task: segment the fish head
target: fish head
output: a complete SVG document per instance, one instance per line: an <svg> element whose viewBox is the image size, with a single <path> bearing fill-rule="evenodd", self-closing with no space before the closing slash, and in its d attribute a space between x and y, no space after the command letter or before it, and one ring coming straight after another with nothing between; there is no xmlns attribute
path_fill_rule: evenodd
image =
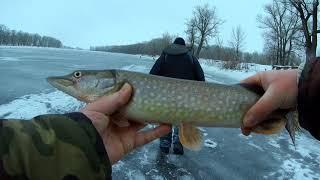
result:
<svg viewBox="0 0 320 180"><path fill-rule="evenodd" d="M70 74L64 76L60 76L48 77L47 80L50 84L59 90L78 99L78 100L86 102L91 102L97 99L98 97L111 94L117 91L119 88L116 83L116 78L115 71L111 70L77 70Z"/></svg>

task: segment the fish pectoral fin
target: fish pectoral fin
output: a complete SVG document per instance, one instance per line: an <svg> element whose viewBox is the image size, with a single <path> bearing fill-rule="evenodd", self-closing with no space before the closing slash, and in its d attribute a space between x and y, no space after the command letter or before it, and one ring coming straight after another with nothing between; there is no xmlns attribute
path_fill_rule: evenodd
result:
<svg viewBox="0 0 320 180"><path fill-rule="evenodd" d="M299 123L298 116L298 112L296 111L293 111L289 112L286 116L287 122L285 127L289 134L293 144L295 147L295 138L296 132L301 132L301 127Z"/></svg>
<svg viewBox="0 0 320 180"><path fill-rule="evenodd" d="M185 147L192 150L199 150L201 149L202 141L202 135L198 128L190 124L184 123L183 122L180 126L179 132L179 136L181 144Z"/></svg>
<svg viewBox="0 0 320 180"><path fill-rule="evenodd" d="M279 118L273 119L269 119L257 125L257 126L253 128L253 132L257 133L258 134L276 134L278 133L284 128L286 124L286 120L282 118L277 119Z"/></svg>
<svg viewBox="0 0 320 180"><path fill-rule="evenodd" d="M301 127L300 127L298 119L298 115L297 111L289 111L285 116L285 117L272 118L264 122L253 129L253 132L261 134L274 134L279 132L285 127L289 134L293 144L295 147L295 138L296 132L297 132L301 131Z"/></svg>
<svg viewBox="0 0 320 180"><path fill-rule="evenodd" d="M126 117L125 118L125 114L121 112L116 112L118 113L113 114L111 117L112 122L118 126L119 127L126 127L130 126L130 124Z"/></svg>

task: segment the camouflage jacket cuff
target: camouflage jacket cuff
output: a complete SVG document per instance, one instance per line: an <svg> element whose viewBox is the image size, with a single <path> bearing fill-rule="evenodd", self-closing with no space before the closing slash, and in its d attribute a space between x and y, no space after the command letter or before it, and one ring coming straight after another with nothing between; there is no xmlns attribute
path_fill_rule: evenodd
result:
<svg viewBox="0 0 320 180"><path fill-rule="evenodd" d="M82 113L76 112L72 112L74 113L69 113L65 114L66 116L75 121L79 123L79 125L83 127L85 129L87 128L86 124L90 124L93 129L95 130L95 134L94 137L91 138L96 140L93 142L92 142L95 148L96 152L101 159L102 161L106 161L108 170L107 169L107 174L111 174L112 169L111 168L111 164L106 150L104 145L103 140L98 132L92 123L92 121L86 116ZM88 134L90 134L89 132Z"/></svg>
<svg viewBox="0 0 320 180"><path fill-rule="evenodd" d="M0 179L10 178L15 179L44 179L48 180L59 179L111 179L111 166L102 139L90 120L83 113L70 113L65 115L55 114L37 116L31 120L0 120L0 173Z"/></svg>
<svg viewBox="0 0 320 180"><path fill-rule="evenodd" d="M302 71L299 79L298 88L298 103L299 121L300 125L311 133L316 139L320 140L320 123L319 118L320 96L320 58L313 58L305 63L305 65Z"/></svg>

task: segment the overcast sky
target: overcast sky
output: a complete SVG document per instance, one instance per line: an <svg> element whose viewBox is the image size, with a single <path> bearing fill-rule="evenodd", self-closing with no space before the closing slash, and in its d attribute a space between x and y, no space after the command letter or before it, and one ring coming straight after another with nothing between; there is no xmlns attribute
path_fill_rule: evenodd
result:
<svg viewBox="0 0 320 180"><path fill-rule="evenodd" d="M207 3L217 8L218 16L226 22L220 27L220 35L225 45L228 45L231 35L232 27L241 25L247 35L246 40L245 50L250 52L255 51L261 52L263 47L262 31L257 26L258 24L256 19L257 15L263 13L263 5L271 1L269 0L183 0L76 0L0 0L0 24L4 24L11 29L20 30L27 32L56 37L62 41L64 45L76 47L87 48L91 45L112 45L129 44L149 40L156 37L160 37L163 33L167 32L185 37L184 33L186 20L192 16L192 11L195 6ZM216 41L212 40L211 45Z"/></svg>

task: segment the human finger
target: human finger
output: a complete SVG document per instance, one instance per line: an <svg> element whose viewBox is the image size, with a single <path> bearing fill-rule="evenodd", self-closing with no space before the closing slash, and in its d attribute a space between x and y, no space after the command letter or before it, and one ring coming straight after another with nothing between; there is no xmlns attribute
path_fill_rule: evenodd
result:
<svg viewBox="0 0 320 180"><path fill-rule="evenodd" d="M151 130L150 130L143 132L139 132L136 136L135 147L137 147L148 143L163 136L167 134L171 131L171 127L168 125L161 125L157 127Z"/></svg>
<svg viewBox="0 0 320 180"><path fill-rule="evenodd" d="M250 128L258 124L265 119L271 113L275 110L279 108L281 104L281 98L274 87L269 87L263 96L258 100L256 104L251 107L247 112L244 118L243 123L244 128Z"/></svg>
<svg viewBox="0 0 320 180"><path fill-rule="evenodd" d="M253 84L262 85L262 79L261 81L262 77L261 79L261 73L258 73L245 79L241 81L240 82L240 83L249 84Z"/></svg>
<svg viewBox="0 0 320 180"><path fill-rule="evenodd" d="M132 88L128 83L125 83L121 89L115 93L111 95L107 96L104 96L100 98L94 102L89 104L85 107L85 110L87 110L99 112L109 115L113 114L114 112L123 106L127 104L131 96Z"/></svg>

